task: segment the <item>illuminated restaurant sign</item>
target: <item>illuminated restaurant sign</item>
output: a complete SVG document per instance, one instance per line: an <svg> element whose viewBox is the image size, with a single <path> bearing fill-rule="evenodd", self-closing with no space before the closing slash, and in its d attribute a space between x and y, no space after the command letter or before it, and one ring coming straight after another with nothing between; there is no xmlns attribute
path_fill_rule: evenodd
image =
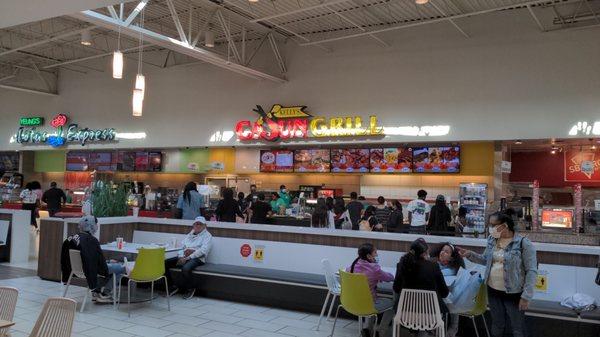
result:
<svg viewBox="0 0 600 337"><path fill-rule="evenodd" d="M359 136L380 136L384 135L384 131L382 127L378 126L377 116L371 116L363 122L363 118L358 116L338 116L329 118L313 116L305 111L306 106L299 106L285 107L275 104L268 113L264 111L262 107L258 105L254 110L260 117L254 122L247 120L239 121L236 125L235 132L239 140L246 141L263 139L269 141L309 138Z"/></svg>
<svg viewBox="0 0 600 337"><path fill-rule="evenodd" d="M564 163L565 181L580 182L596 182L600 181L600 150L590 150L570 149L564 152Z"/></svg>
<svg viewBox="0 0 600 337"><path fill-rule="evenodd" d="M17 132L16 137L16 142L23 144L28 143L45 143L54 147L59 147L69 143L80 143L82 146L89 142L101 142L114 141L116 138L116 130L112 128L98 129L80 128L78 124L73 123L67 124L68 120L67 116L63 114L58 114L51 120L50 124L54 130L50 131L36 128L43 125L43 118L39 117L24 117L20 118L20 127Z"/></svg>

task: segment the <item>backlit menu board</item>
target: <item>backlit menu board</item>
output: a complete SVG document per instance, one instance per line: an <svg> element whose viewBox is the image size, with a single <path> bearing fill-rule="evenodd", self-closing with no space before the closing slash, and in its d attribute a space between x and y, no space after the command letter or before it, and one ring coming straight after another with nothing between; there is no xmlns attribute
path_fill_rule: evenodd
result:
<svg viewBox="0 0 600 337"><path fill-rule="evenodd" d="M460 146L448 146L446 147L425 147L413 148L413 172L424 173L456 173L460 172Z"/></svg>
<svg viewBox="0 0 600 337"><path fill-rule="evenodd" d="M123 171L130 172L135 170L136 156L136 152L120 151L118 155L117 167L118 171Z"/></svg>
<svg viewBox="0 0 600 337"><path fill-rule="evenodd" d="M148 171L148 167L149 161L148 152L138 151L139 152L135 152L135 171L139 171L142 172Z"/></svg>
<svg viewBox="0 0 600 337"><path fill-rule="evenodd" d="M20 156L18 152L8 152L4 153L0 153L0 172L18 172L19 170L19 160Z"/></svg>
<svg viewBox="0 0 600 337"><path fill-rule="evenodd" d="M160 152L149 152L148 155L148 171L154 172L158 172L162 171L162 153Z"/></svg>
<svg viewBox="0 0 600 337"><path fill-rule="evenodd" d="M294 172L330 172L331 167L330 150L328 149L304 149L300 150L294 150Z"/></svg>
<svg viewBox="0 0 600 337"><path fill-rule="evenodd" d="M293 172L294 166L294 155L293 151L287 150L260 150L260 172Z"/></svg>
<svg viewBox="0 0 600 337"><path fill-rule="evenodd" d="M364 173L369 172L369 149L331 149L331 172L345 172L356 173L354 172Z"/></svg>
<svg viewBox="0 0 600 337"><path fill-rule="evenodd" d="M89 152L89 162L88 169L94 171L92 170L103 171L116 171L116 161L113 162L113 156L111 152Z"/></svg>
<svg viewBox="0 0 600 337"><path fill-rule="evenodd" d="M562 228L569 229L573 227L573 210L563 209L542 209L542 227L557 228Z"/></svg>
<svg viewBox="0 0 600 337"><path fill-rule="evenodd" d="M85 152L68 152L66 156L66 171L87 171L89 167L89 153Z"/></svg>
<svg viewBox="0 0 600 337"><path fill-rule="evenodd" d="M370 162L371 172L380 173L407 173L412 172L412 148L397 148L379 148L370 150Z"/></svg>

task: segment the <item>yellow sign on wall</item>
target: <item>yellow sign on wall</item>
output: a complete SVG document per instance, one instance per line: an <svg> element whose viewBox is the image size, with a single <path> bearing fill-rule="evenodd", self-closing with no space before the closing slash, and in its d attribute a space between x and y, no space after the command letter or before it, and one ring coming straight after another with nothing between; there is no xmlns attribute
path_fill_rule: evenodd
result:
<svg viewBox="0 0 600 337"><path fill-rule="evenodd" d="M545 293L546 291L547 293L548 285L548 276L547 272L543 271L539 271L539 272L536 278L535 289L536 291Z"/></svg>
<svg viewBox="0 0 600 337"><path fill-rule="evenodd" d="M264 246L260 246L256 245L254 251L254 260L257 262L263 262L264 258Z"/></svg>

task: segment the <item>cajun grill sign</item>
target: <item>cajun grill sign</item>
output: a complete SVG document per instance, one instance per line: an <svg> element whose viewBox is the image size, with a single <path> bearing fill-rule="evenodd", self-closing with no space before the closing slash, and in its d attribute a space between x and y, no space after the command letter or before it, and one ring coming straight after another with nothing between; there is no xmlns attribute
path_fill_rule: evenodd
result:
<svg viewBox="0 0 600 337"><path fill-rule="evenodd" d="M43 118L37 117L36 123L27 123L31 126L24 126L23 120L29 121L33 119L25 117L20 119L21 126L18 130L16 136L16 141L21 144L32 143L45 143L54 147L59 147L69 143L80 143L82 146L89 142L103 142L114 141L116 138L116 130L112 128L99 129L81 128L76 124L72 123L68 124L68 117L63 114L58 114L49 122L54 131L42 130L36 127L43 125Z"/></svg>
<svg viewBox="0 0 600 337"><path fill-rule="evenodd" d="M276 103L269 112L265 112L263 108L258 104L254 110L259 116L255 123L248 120L239 121L236 125L235 131L240 141L263 140L272 141L318 137L375 136L384 135L383 128L377 125L377 116L370 116L364 125L362 117L348 116L327 118L314 116L305 111L307 106L296 106L284 107Z"/></svg>

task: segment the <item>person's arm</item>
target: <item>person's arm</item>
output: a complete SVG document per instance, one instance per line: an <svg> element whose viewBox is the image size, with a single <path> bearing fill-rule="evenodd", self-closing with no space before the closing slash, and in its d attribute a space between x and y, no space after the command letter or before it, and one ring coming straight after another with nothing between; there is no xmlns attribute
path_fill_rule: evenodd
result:
<svg viewBox="0 0 600 337"><path fill-rule="evenodd" d="M394 281L395 277L395 276L390 273L383 271L379 265L376 265L375 272L377 276L377 279L381 282L389 282Z"/></svg>
<svg viewBox="0 0 600 337"><path fill-rule="evenodd" d="M183 195L180 195L178 198L178 199L177 203L176 208L181 209L183 209Z"/></svg>
<svg viewBox="0 0 600 337"><path fill-rule="evenodd" d="M244 218L244 216L243 212L242 212L240 207L239 204L236 203L235 207L233 208L235 208L235 212L238 217L243 218Z"/></svg>
<svg viewBox="0 0 600 337"><path fill-rule="evenodd" d="M41 201L42 199L42 202L47 203L47 191L43 193Z"/></svg>
<svg viewBox="0 0 600 337"><path fill-rule="evenodd" d="M61 198L62 202L63 205L67 203L67 199L66 195L63 190L60 190L61 194Z"/></svg>
<svg viewBox="0 0 600 337"><path fill-rule="evenodd" d="M446 298L449 294L449 290L439 266L436 262L433 265L434 278L436 283L436 287L439 293L439 294L442 298Z"/></svg>
<svg viewBox="0 0 600 337"><path fill-rule="evenodd" d="M491 249L493 249L493 245L488 241L488 243L485 250L482 255L470 250L466 250L459 247L459 253L463 258L467 258L470 261L478 264L485 265L487 264L487 261L486 256L488 256Z"/></svg>
<svg viewBox="0 0 600 337"><path fill-rule="evenodd" d="M523 238L521 242L523 264L525 275L525 281L523 291L521 298L529 302L533 297L534 293L534 288L538 272L537 269L537 260L535 248L529 239Z"/></svg>
<svg viewBox="0 0 600 337"><path fill-rule="evenodd" d="M401 262L397 264L396 274L394 279L393 288L394 292L400 294L403 288L403 282L402 271Z"/></svg>
<svg viewBox="0 0 600 337"><path fill-rule="evenodd" d="M212 246L212 237L209 233L209 236L204 240L203 241L200 247L193 252L189 257L190 259L202 257L206 257L208 254Z"/></svg>

